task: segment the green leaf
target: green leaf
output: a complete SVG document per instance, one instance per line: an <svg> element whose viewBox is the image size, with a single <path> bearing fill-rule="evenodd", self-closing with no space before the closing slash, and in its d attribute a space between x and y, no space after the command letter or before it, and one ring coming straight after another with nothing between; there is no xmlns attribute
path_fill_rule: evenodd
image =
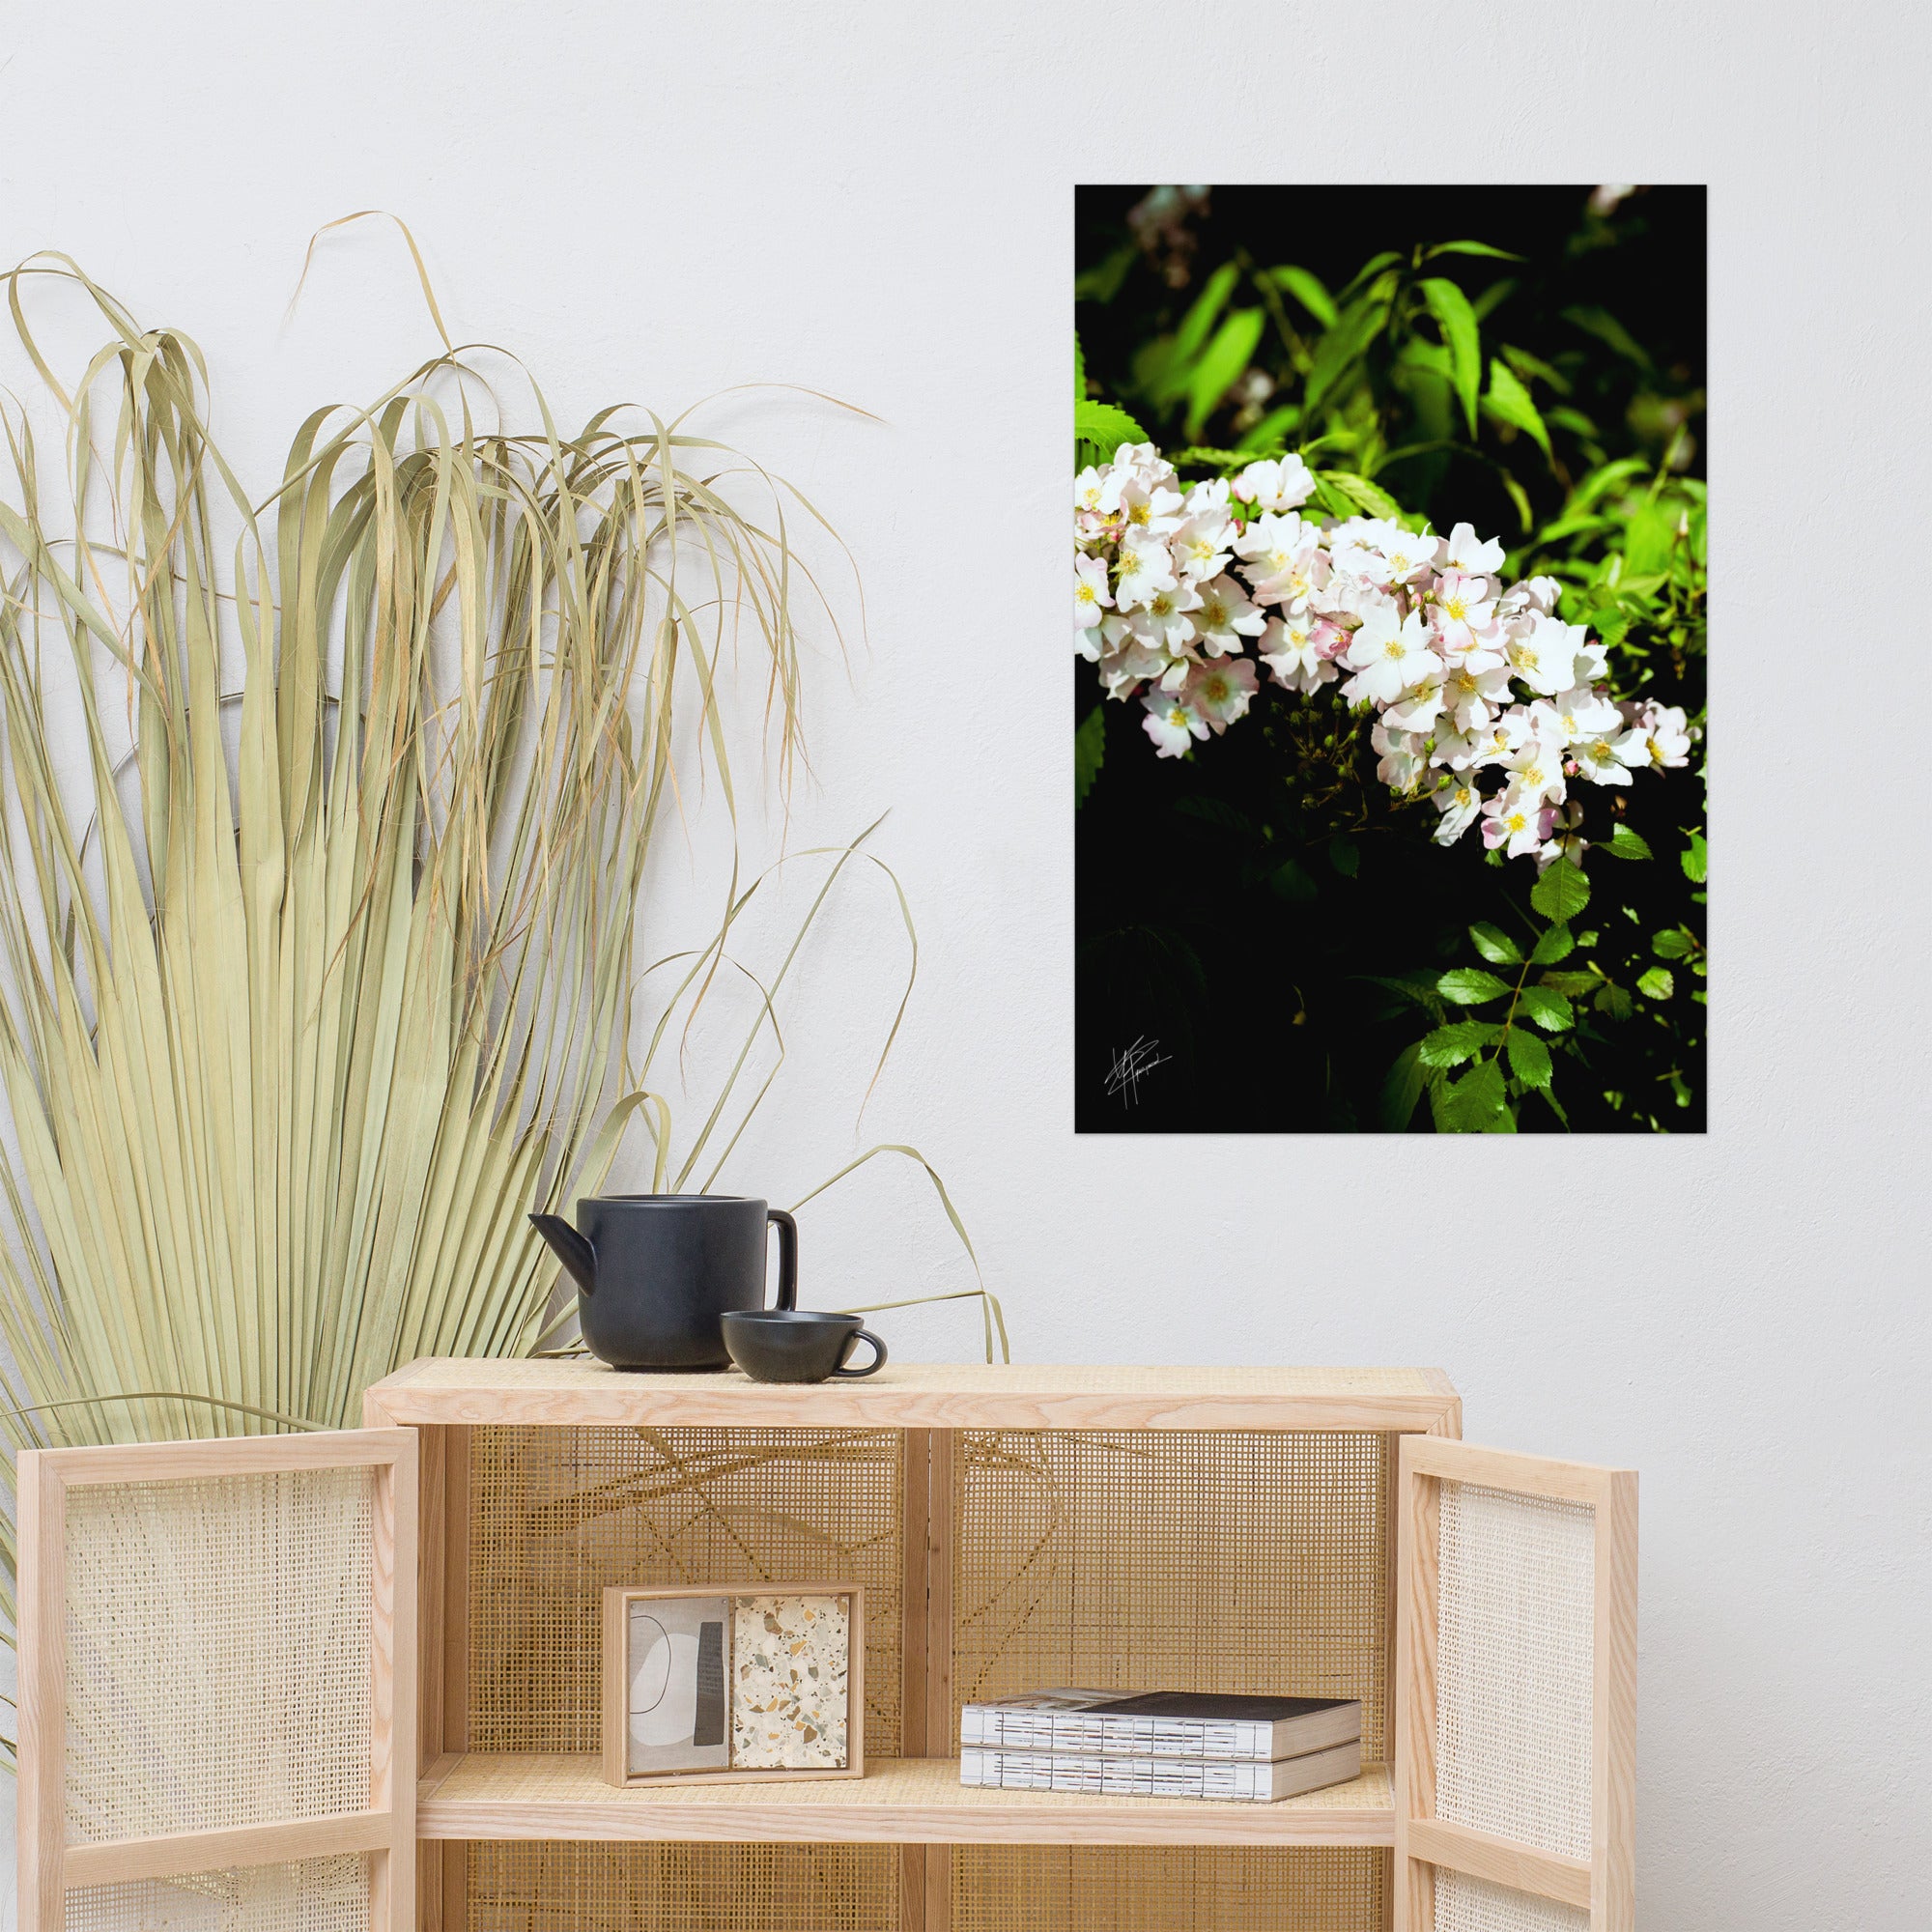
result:
<svg viewBox="0 0 1932 1932"><path fill-rule="evenodd" d="M1432 1068L1448 1068L1473 1057L1500 1034L1500 1025L1492 1022L1461 1021L1437 1028L1419 1042L1416 1048L1423 1065Z"/></svg>
<svg viewBox="0 0 1932 1932"><path fill-rule="evenodd" d="M1591 972L1548 972L1543 975L1538 983L1551 988L1575 1000L1591 993L1601 982L1597 975Z"/></svg>
<svg viewBox="0 0 1932 1932"><path fill-rule="evenodd" d="M1265 327L1264 311L1258 306L1231 312L1195 367L1187 384L1188 409L1185 432L1191 440L1229 389L1246 370Z"/></svg>
<svg viewBox="0 0 1932 1932"><path fill-rule="evenodd" d="M1473 299L1472 308L1479 322L1486 322L1491 314L1515 292L1519 284L1516 278L1504 277L1487 287Z"/></svg>
<svg viewBox="0 0 1932 1932"><path fill-rule="evenodd" d="M1401 258L1393 251L1384 251L1374 255L1340 293L1337 301L1344 304L1365 284L1383 270L1397 264Z"/></svg>
<svg viewBox="0 0 1932 1932"><path fill-rule="evenodd" d="M1480 969L1461 968L1443 972L1435 981L1436 990L1447 1001L1458 1006L1473 1006L1493 999L1507 996L1510 990L1506 983L1495 976Z"/></svg>
<svg viewBox="0 0 1932 1932"><path fill-rule="evenodd" d="M1634 1010L1634 1001L1629 991L1613 983L1606 983L1598 990L1592 1003L1596 1009L1620 1022L1629 1018Z"/></svg>
<svg viewBox="0 0 1932 1932"><path fill-rule="evenodd" d="M1668 999L1674 991L1674 977L1666 967L1658 966L1647 969L1635 981L1637 990L1652 999Z"/></svg>
<svg viewBox="0 0 1932 1932"><path fill-rule="evenodd" d="M1316 495L1314 500L1328 514L1345 519L1358 514L1359 505L1346 493L1319 472L1314 472L1316 477Z"/></svg>
<svg viewBox="0 0 1932 1932"><path fill-rule="evenodd" d="M1421 280L1417 285L1441 330L1443 341L1450 353L1452 380L1463 407L1470 438L1477 434L1477 412L1482 380L1482 360L1479 325L1467 298L1456 283L1446 278L1434 277Z"/></svg>
<svg viewBox="0 0 1932 1932"><path fill-rule="evenodd" d="M1574 1009L1569 999L1562 993L1547 985L1523 987L1519 1000L1520 1008L1540 1027L1548 1032L1563 1032L1574 1025Z"/></svg>
<svg viewBox="0 0 1932 1932"><path fill-rule="evenodd" d="M1094 445L1105 451L1105 460L1110 460L1120 443L1149 441L1148 434L1130 414L1114 405L1082 399L1076 401L1074 415L1074 434L1077 441Z"/></svg>
<svg viewBox="0 0 1932 1932"><path fill-rule="evenodd" d="M1533 512L1526 493L1514 475L1506 470L1498 469L1498 477L1518 512L1523 533L1527 536L1533 526Z"/></svg>
<svg viewBox="0 0 1932 1932"><path fill-rule="evenodd" d="M1675 542L1679 510L1669 503L1655 501L1640 504L1630 520L1623 546L1624 569L1621 581L1626 588L1645 578L1665 572Z"/></svg>
<svg viewBox="0 0 1932 1932"><path fill-rule="evenodd" d="M1646 471L1649 466L1642 458L1622 458L1603 465L1582 479L1571 492L1564 506L1564 516L1569 517L1586 510L1616 486L1633 476Z"/></svg>
<svg viewBox="0 0 1932 1932"><path fill-rule="evenodd" d="M1305 903L1317 897L1318 889L1315 880L1297 861L1289 858L1276 867L1269 877L1270 888L1278 896L1292 903Z"/></svg>
<svg viewBox="0 0 1932 1932"><path fill-rule="evenodd" d="M1705 837L1701 832L1692 832L1686 851L1679 856L1684 875L1693 884L1705 884L1707 879L1708 854Z"/></svg>
<svg viewBox="0 0 1932 1932"><path fill-rule="evenodd" d="M1328 470L1320 472L1320 478L1347 498L1352 508L1358 508L1372 516L1393 521L1401 517L1401 508L1396 499L1375 483L1355 472Z"/></svg>
<svg viewBox="0 0 1932 1932"><path fill-rule="evenodd" d="M1389 301L1373 294L1357 300L1344 310L1336 325L1324 333L1317 348L1304 388L1304 410L1310 415L1358 358L1382 327L1388 315Z"/></svg>
<svg viewBox="0 0 1932 1932"><path fill-rule="evenodd" d="M1525 381L1541 381L1559 395L1567 396L1573 392L1573 384L1561 372L1540 358L1513 345L1504 345L1501 354L1518 375Z"/></svg>
<svg viewBox="0 0 1932 1932"><path fill-rule="evenodd" d="M1493 964L1518 965L1522 962L1522 954L1513 940L1492 923L1481 923L1468 927L1471 940L1480 956Z"/></svg>
<svg viewBox="0 0 1932 1932"><path fill-rule="evenodd" d="M1076 808L1083 804L1102 764L1105 745L1105 720L1102 706L1096 704L1076 729L1074 751L1076 795Z"/></svg>
<svg viewBox="0 0 1932 1932"><path fill-rule="evenodd" d="M1504 360L1497 356L1491 359L1490 386L1484 402L1494 418L1529 434L1548 458L1550 446L1548 431L1527 388Z"/></svg>
<svg viewBox="0 0 1932 1932"><path fill-rule="evenodd" d="M1253 837L1256 831L1255 824L1246 813L1223 800L1207 796L1188 796L1175 802L1174 809L1178 813L1202 819L1240 836Z"/></svg>
<svg viewBox="0 0 1932 1932"><path fill-rule="evenodd" d="M1662 930L1654 935L1653 950L1660 957L1667 959L1681 959L1689 957L1694 948L1695 943L1691 935L1682 927Z"/></svg>
<svg viewBox="0 0 1932 1932"><path fill-rule="evenodd" d="M1240 270L1230 262L1214 271L1182 320L1176 333L1171 354L1171 367L1180 371L1203 349L1221 310L1229 299L1239 278Z"/></svg>
<svg viewBox="0 0 1932 1932"><path fill-rule="evenodd" d="M1395 1133L1406 1131L1410 1123L1426 1083L1426 1076L1419 1059L1419 1043L1406 1048L1397 1058L1383 1083L1378 1105L1378 1119L1381 1131Z"/></svg>
<svg viewBox="0 0 1932 1932"><path fill-rule="evenodd" d="M1074 335L1075 388L1076 402L1086 399L1084 354L1077 330Z"/></svg>
<svg viewBox="0 0 1932 1932"><path fill-rule="evenodd" d="M1514 261L1522 261L1523 257L1476 241L1454 241L1435 245L1425 252L1424 260L1428 260L1443 254L1451 254Z"/></svg>
<svg viewBox="0 0 1932 1932"><path fill-rule="evenodd" d="M1095 300L1104 303L1111 302L1140 256L1138 246L1130 240L1099 263L1076 275L1074 289L1075 298Z"/></svg>
<svg viewBox="0 0 1932 1932"><path fill-rule="evenodd" d="M1618 824L1610 838L1598 844L1597 849L1614 858L1625 860L1647 860L1653 857L1652 849L1644 839L1626 825Z"/></svg>
<svg viewBox="0 0 1932 1932"><path fill-rule="evenodd" d="M1653 366L1651 357L1621 324L1599 306L1573 306L1562 311L1564 318L1643 370L1649 371Z"/></svg>
<svg viewBox="0 0 1932 1932"><path fill-rule="evenodd" d="M1558 923L1550 926L1541 935L1530 956L1530 964L1543 966L1558 964L1574 951L1576 942L1567 924Z"/></svg>
<svg viewBox="0 0 1932 1932"><path fill-rule="evenodd" d="M1452 1086L1446 1094L1441 1116L1450 1131L1476 1132L1503 1130L1498 1120L1507 1120L1507 1091L1502 1070L1494 1062L1486 1062Z"/></svg>
<svg viewBox="0 0 1932 1932"><path fill-rule="evenodd" d="M1568 1114L1555 1097L1552 1090L1546 1087L1533 1090L1549 1107L1568 1131L1569 1128Z"/></svg>
<svg viewBox="0 0 1932 1932"><path fill-rule="evenodd" d="M1548 1088L1551 1082L1552 1064L1548 1048L1536 1036L1519 1028L1512 1028L1506 1037L1506 1050L1512 1073L1528 1088Z"/></svg>
<svg viewBox="0 0 1932 1932"><path fill-rule="evenodd" d="M1422 970L1399 976L1360 975L1369 983L1377 984L1416 1004L1439 1021L1441 1017L1441 1003L1435 989L1435 975Z"/></svg>
<svg viewBox="0 0 1932 1932"><path fill-rule="evenodd" d="M1239 439L1237 453L1243 457L1274 454L1285 448L1288 436L1299 423L1302 412L1299 405L1288 404L1267 412Z"/></svg>
<svg viewBox="0 0 1932 1932"><path fill-rule="evenodd" d="M1355 840L1346 835L1338 835L1329 841L1328 856L1331 865L1338 873L1350 878L1358 876L1361 852Z"/></svg>
<svg viewBox="0 0 1932 1932"><path fill-rule="evenodd" d="M1531 891L1531 904L1546 918L1556 923L1572 922L1588 904L1590 897L1590 883L1581 869L1560 860L1548 867Z"/></svg>
<svg viewBox="0 0 1932 1932"><path fill-rule="evenodd" d="M1291 294L1324 329L1334 326L1339 316L1335 303L1320 279L1304 268L1284 265L1267 271L1269 279L1278 287Z"/></svg>

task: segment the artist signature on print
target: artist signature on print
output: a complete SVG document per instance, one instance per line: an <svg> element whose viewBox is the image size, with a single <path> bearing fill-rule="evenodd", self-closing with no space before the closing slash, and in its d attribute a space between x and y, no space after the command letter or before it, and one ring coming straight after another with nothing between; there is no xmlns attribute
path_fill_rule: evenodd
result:
<svg viewBox="0 0 1932 1932"><path fill-rule="evenodd" d="M1140 1081L1159 1065L1169 1063L1172 1057L1159 1054L1159 1041L1140 1037L1127 1048L1115 1054L1111 1063L1105 1090L1109 1096L1119 1098L1122 1107L1130 1107L1138 1101Z"/></svg>

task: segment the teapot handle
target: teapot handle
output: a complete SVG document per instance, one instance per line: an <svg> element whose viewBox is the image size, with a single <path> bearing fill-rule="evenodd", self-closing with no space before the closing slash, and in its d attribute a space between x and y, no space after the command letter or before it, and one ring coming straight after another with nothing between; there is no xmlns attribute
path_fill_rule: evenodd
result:
<svg viewBox="0 0 1932 1932"><path fill-rule="evenodd" d="M797 1277L797 1231L795 1221L790 1213L781 1209L768 1209L768 1222L777 1226L780 1237L780 1285L775 1306L780 1310L794 1310L796 1306Z"/></svg>

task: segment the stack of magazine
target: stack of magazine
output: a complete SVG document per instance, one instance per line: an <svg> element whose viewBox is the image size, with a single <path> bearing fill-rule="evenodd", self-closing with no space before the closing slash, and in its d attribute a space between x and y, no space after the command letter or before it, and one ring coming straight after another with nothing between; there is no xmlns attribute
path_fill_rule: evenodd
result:
<svg viewBox="0 0 1932 1932"><path fill-rule="evenodd" d="M1360 1775L1361 1708L1358 1700L1179 1692L1129 1694L1090 1690L1057 1689L964 1705L962 1712L961 1782L970 1786L1107 1795L1145 1795L1257 1803L1275 1802Z"/></svg>

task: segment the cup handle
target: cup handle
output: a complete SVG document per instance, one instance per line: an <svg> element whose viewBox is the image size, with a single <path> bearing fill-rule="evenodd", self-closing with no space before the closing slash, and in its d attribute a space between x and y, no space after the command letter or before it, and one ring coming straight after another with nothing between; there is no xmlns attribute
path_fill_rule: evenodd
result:
<svg viewBox="0 0 1932 1932"><path fill-rule="evenodd" d="M773 1208L768 1210L768 1222L778 1228L780 1238L780 1286L775 1307L780 1310L788 1311L796 1309L797 1274L797 1229L793 1216L785 1210Z"/></svg>
<svg viewBox="0 0 1932 1932"><path fill-rule="evenodd" d="M870 1331L862 1329L849 1339L840 1365L833 1371L834 1376L850 1378L861 1378L876 1373L887 1361L887 1349L882 1340ZM864 1369L852 1369L842 1365L860 1342L870 1343L875 1352L872 1361Z"/></svg>

